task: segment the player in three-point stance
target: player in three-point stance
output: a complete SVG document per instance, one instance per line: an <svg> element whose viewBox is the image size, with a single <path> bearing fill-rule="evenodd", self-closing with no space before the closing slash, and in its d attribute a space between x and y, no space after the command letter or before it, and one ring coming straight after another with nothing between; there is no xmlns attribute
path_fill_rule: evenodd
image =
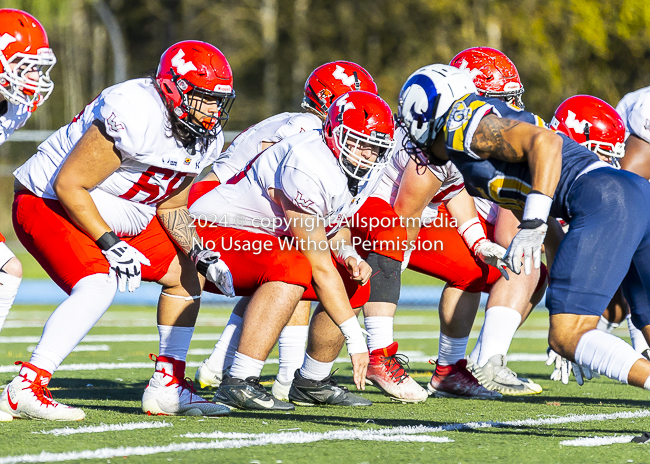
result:
<svg viewBox="0 0 650 464"><path fill-rule="evenodd" d="M549 346L560 355L611 378L650 390L650 363L620 338L596 329L599 318L623 280L628 291L633 322L645 333L650 329L650 308L647 297L650 281L650 218L647 213L650 203L650 184L636 174L616 169L599 159L597 155L569 138L533 124L535 115L522 111L517 119L507 118L502 103L472 94L456 93L459 83L456 74L451 81L451 68L445 65L432 65L420 69L409 77L400 92L399 117L407 129L412 142L428 154L429 162L440 165L451 159L463 175L469 192L515 210L521 215L520 230L510 244L505 260L512 271L518 274L523 269L526 274L541 264L541 249L546 235L548 218L562 218L570 224L570 229L558 248L550 275L547 303L550 313ZM610 230L619 230L619 240L612 240Z"/></svg>

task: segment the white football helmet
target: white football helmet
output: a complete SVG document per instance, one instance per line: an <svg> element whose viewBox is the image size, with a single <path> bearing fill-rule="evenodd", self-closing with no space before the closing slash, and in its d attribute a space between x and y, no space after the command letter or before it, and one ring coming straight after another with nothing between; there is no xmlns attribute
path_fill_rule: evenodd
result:
<svg viewBox="0 0 650 464"><path fill-rule="evenodd" d="M418 148L424 150L429 148L440 131L443 127L446 114L455 101L470 93L476 93L476 88L469 73L465 70L442 64L434 64L420 68L408 78L400 91L398 113L398 121L405 129L409 136L411 142Z"/></svg>

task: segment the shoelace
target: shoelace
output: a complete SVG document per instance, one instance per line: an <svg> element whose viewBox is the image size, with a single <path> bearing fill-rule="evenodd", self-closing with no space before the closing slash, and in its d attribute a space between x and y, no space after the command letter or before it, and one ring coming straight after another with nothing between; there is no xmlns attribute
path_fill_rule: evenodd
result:
<svg viewBox="0 0 650 464"><path fill-rule="evenodd" d="M480 384L473 374L469 370L466 364L465 368L459 369L454 365L454 369L447 375L451 375L456 372L460 374L463 378L469 382L474 385L480 385ZM429 360L430 365L437 365L437 361ZM435 370L434 373L435 376Z"/></svg>
<svg viewBox="0 0 650 464"><path fill-rule="evenodd" d="M59 404L53 400L53 396L47 387L40 385L33 381L29 387L28 387L33 393L36 397L38 401L39 401L46 406L53 406L55 407Z"/></svg>
<svg viewBox="0 0 650 464"><path fill-rule="evenodd" d="M334 378L333 379L334 374L339 370L335 369L331 374L322 380L317 382L319 383L317 384L328 385L329 385L340 389L347 393L350 390L346 387L338 384Z"/></svg>
<svg viewBox="0 0 650 464"><path fill-rule="evenodd" d="M193 380L189 377L185 377L179 384L181 388L181 392L183 390L187 390L194 394L198 393L197 392L194 386Z"/></svg>
<svg viewBox="0 0 650 464"><path fill-rule="evenodd" d="M250 386L256 391L260 393L264 394L265 397L272 397L262 385L261 385L259 377L247 377L249 378L245 379L246 384Z"/></svg>
<svg viewBox="0 0 650 464"><path fill-rule="evenodd" d="M396 354L389 357L382 357L380 361L384 364L389 375L398 385L410 377L403 367L405 365L410 369L408 357L406 355Z"/></svg>

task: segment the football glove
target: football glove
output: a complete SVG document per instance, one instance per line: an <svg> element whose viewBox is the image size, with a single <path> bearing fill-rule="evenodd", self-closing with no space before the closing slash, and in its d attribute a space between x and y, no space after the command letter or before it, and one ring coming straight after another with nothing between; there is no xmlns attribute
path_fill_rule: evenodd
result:
<svg viewBox="0 0 650 464"><path fill-rule="evenodd" d="M117 278L118 288L120 292L125 292L128 284L128 288L129 292L133 292L140 286L141 280L141 268L142 264L149 266L150 262L141 252L124 241L120 240L107 250L102 250L109 264L110 268L107 281L114 282Z"/></svg>
<svg viewBox="0 0 650 464"><path fill-rule="evenodd" d="M195 264L197 271L204 276L210 281L214 283L217 288L225 295L229 297L235 297L234 285L232 275L228 267L220 258L220 253L205 249L201 250L195 250L190 253L190 257Z"/></svg>
<svg viewBox="0 0 650 464"><path fill-rule="evenodd" d="M599 378L600 376L597 372L593 371L589 368L568 360L549 348L547 351L548 357L546 364L548 366L555 365L554 370L550 377L551 380L560 381L565 385L569 383L569 378L572 371L577 382L581 387L584 383L584 379L589 380L593 378Z"/></svg>
<svg viewBox="0 0 650 464"><path fill-rule="evenodd" d="M484 239L475 244L473 251L475 255L479 257L483 262L498 269L506 280L510 280L506 269L507 267L504 258L506 253L506 249L495 243L486 239Z"/></svg>
<svg viewBox="0 0 650 464"><path fill-rule="evenodd" d="M521 261L522 255L524 260L524 273L529 276L532 271L532 264L536 269L541 267L541 250L547 230L547 224L540 219L522 221L519 227L520 231L516 234L507 250L506 255L504 259L508 268L519 275L521 271Z"/></svg>

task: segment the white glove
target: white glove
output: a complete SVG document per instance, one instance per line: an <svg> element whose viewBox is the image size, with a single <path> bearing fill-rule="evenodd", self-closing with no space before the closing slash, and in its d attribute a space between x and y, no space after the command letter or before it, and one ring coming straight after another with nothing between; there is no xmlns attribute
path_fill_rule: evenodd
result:
<svg viewBox="0 0 650 464"><path fill-rule="evenodd" d="M581 386L584 384L584 379L588 380L601 377L598 373L586 367L570 361L564 358L554 351L549 348L548 353L548 358L545 365L549 366L555 364L554 370L550 377L551 380L558 381L562 381L563 384L568 384L570 375L572 370L577 383Z"/></svg>
<svg viewBox="0 0 650 464"><path fill-rule="evenodd" d="M507 250L506 255L504 259L508 268L519 275L521 271L521 258L524 257L524 271L526 275L530 275L532 271L532 264L536 269L541 267L541 250L547 230L547 224L539 219L522 221L519 227L520 231L516 234Z"/></svg>
<svg viewBox="0 0 650 464"><path fill-rule="evenodd" d="M235 297L234 285L232 275L228 267L220 258L220 253L205 249L190 252L190 257L194 262L198 272L205 276L208 280L214 283L223 294L229 297Z"/></svg>
<svg viewBox="0 0 650 464"><path fill-rule="evenodd" d="M141 264L149 266L150 262L141 252L127 243L120 240L107 250L102 250L109 264L110 268L107 281L112 283L117 278L119 292L126 292L127 283L129 292L133 292L140 286L141 280Z"/></svg>
<svg viewBox="0 0 650 464"><path fill-rule="evenodd" d="M507 267L504 258L506 253L506 249L490 240L484 239L475 244L473 251L483 262L498 269L506 280L510 280L506 269Z"/></svg>

